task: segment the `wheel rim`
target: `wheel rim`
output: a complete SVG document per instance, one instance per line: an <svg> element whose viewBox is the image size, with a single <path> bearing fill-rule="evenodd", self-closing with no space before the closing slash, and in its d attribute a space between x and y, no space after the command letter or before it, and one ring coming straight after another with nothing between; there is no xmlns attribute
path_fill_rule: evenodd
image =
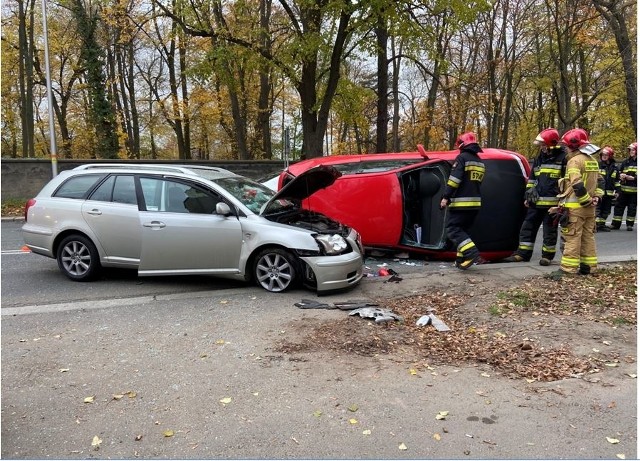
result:
<svg viewBox="0 0 640 461"><path fill-rule="evenodd" d="M256 274L259 284L265 289L272 292L279 292L284 290L291 284L293 276L293 268L287 259L281 255L277 254L266 254L259 259L256 268Z"/></svg>
<svg viewBox="0 0 640 461"><path fill-rule="evenodd" d="M73 241L65 245L62 251L61 261L63 266L67 272L75 276L83 276L89 271L91 264L91 256L88 247L79 241Z"/></svg>

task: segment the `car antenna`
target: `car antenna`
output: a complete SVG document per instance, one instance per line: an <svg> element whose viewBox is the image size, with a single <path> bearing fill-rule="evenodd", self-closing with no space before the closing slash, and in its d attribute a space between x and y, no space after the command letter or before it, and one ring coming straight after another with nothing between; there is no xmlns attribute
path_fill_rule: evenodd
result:
<svg viewBox="0 0 640 461"><path fill-rule="evenodd" d="M425 147L421 144L417 144L417 147L418 151L425 160L428 160L429 158L425 149L423 148Z"/></svg>

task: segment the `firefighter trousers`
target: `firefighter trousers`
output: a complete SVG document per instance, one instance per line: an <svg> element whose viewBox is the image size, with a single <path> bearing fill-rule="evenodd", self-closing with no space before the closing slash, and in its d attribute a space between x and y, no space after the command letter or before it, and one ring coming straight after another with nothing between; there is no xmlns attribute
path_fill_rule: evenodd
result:
<svg viewBox="0 0 640 461"><path fill-rule="evenodd" d="M561 270L567 272L576 273L579 269L581 273L592 273L596 270L597 262L595 235L595 207L587 207L589 208L569 209L568 221L561 229L561 237L564 243L564 248L561 260Z"/></svg>
<svg viewBox="0 0 640 461"><path fill-rule="evenodd" d="M620 229L622 222L625 209L627 209L626 221L626 225L628 228L632 228L635 222L637 203L637 194L633 193L627 193L621 192L618 197L614 209L614 215L612 221L612 229Z"/></svg>
<svg viewBox="0 0 640 461"><path fill-rule="evenodd" d="M479 210L455 210L449 209L446 229L448 238L453 242L456 247L457 253L456 261L461 262L475 257L480 253L468 233L478 214Z"/></svg>
<svg viewBox="0 0 640 461"><path fill-rule="evenodd" d="M601 199L597 206L596 211L596 224L598 228L604 227L607 219L611 212L613 201L613 196L609 195L604 195Z"/></svg>
<svg viewBox="0 0 640 461"><path fill-rule="evenodd" d="M529 207L520 230L518 249L515 254L520 256L527 261L531 259L538 231L541 225L543 226L543 234L542 257L551 260L555 257L558 232L558 227L555 221L555 216L548 213L549 207Z"/></svg>

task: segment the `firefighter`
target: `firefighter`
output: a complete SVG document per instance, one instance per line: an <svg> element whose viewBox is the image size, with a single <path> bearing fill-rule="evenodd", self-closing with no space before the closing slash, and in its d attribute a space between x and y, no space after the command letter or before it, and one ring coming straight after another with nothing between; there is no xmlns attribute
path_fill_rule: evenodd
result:
<svg viewBox="0 0 640 461"><path fill-rule="evenodd" d="M526 188L524 204L528 209L520 231L518 250L503 261L508 262L514 262L529 261L532 256L537 233L541 225L543 226L543 237L542 254L539 264L543 266L548 266L554 258L556 251L558 228L555 217L549 213L549 209L558 204L558 180L564 176L566 150L560 144L560 137L557 129L549 128L539 133L534 142L540 148L540 152L534 160Z"/></svg>
<svg viewBox="0 0 640 461"><path fill-rule="evenodd" d="M604 181L600 175L598 161L591 156L600 149L589 142L588 135L583 129L573 129L566 132L562 137L562 141L568 149L566 171L565 176L559 182L559 205L562 217L560 221L562 238L564 246L560 269L551 273L551 277L556 280L565 275L578 273L584 276L594 272L597 266L597 261L595 237L595 210L597 205L604 193L603 189Z"/></svg>
<svg viewBox="0 0 640 461"><path fill-rule="evenodd" d="M609 146L605 146L600 152L600 173L604 180L604 194L601 201L596 208L596 228L597 232L609 232L610 228L606 226L606 221L611 211L613 201L616 197L616 186L619 182L618 177L618 172L614 157L614 150Z"/></svg>
<svg viewBox="0 0 640 461"><path fill-rule="evenodd" d="M628 146L628 150L629 156L621 164L619 168L619 186L616 191L618 195L614 209L614 215L612 221L612 229L620 229L624 213L625 208L627 208L626 223L626 231L632 231L635 221L637 202L637 141Z"/></svg>
<svg viewBox="0 0 640 461"><path fill-rule="evenodd" d="M478 249L468 233L478 214L481 204L480 186L485 175L485 166L478 154L483 151L478 144L476 136L473 132L467 132L457 138L455 145L460 151L453 164L440 205L441 209L449 207L446 228L449 239L456 245L457 253L455 265L458 269L465 270L481 259Z"/></svg>

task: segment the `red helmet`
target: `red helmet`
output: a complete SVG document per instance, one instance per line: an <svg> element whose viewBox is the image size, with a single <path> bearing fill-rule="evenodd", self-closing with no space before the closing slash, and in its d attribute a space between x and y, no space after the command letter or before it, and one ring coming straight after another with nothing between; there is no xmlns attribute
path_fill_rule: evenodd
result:
<svg viewBox="0 0 640 461"><path fill-rule="evenodd" d="M552 147L557 145L560 141L560 137L558 131L552 128L548 128L540 132L533 143L540 146L544 145L548 147Z"/></svg>
<svg viewBox="0 0 640 461"><path fill-rule="evenodd" d="M634 142L628 146L628 150L630 151L634 151L632 152L637 153L637 142Z"/></svg>
<svg viewBox="0 0 640 461"><path fill-rule="evenodd" d="M579 148L589 144L589 140L587 132L583 129L578 128L567 131L562 138L562 142L570 149L574 151L579 149Z"/></svg>
<svg viewBox="0 0 640 461"><path fill-rule="evenodd" d="M611 158L614 158L614 152L613 148L609 146L605 146L601 151L600 153L601 157L603 155L608 155L610 159Z"/></svg>
<svg viewBox="0 0 640 461"><path fill-rule="evenodd" d="M456 139L455 143L455 147L459 149L468 145L468 144L477 143L477 139L475 133L471 132L467 132L462 134Z"/></svg>

